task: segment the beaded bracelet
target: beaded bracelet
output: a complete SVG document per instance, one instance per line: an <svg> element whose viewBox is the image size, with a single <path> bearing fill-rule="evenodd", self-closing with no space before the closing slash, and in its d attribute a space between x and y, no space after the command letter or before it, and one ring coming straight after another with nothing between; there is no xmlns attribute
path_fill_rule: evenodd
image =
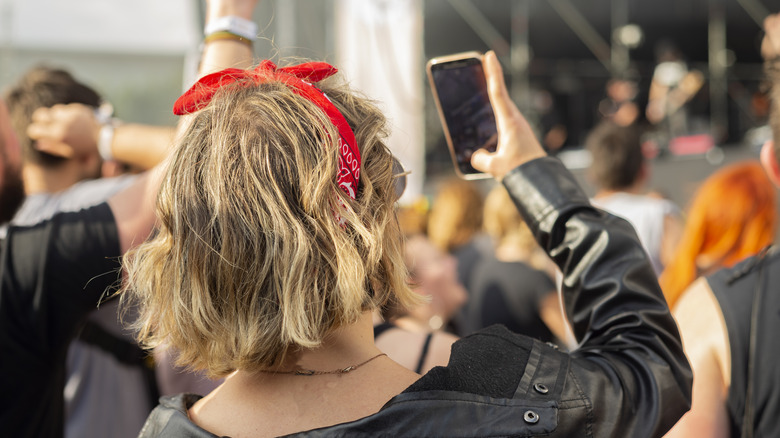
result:
<svg viewBox="0 0 780 438"><path fill-rule="evenodd" d="M239 42L247 45L252 47L253 41L240 35L227 31L218 31L209 34L205 36L204 41L205 44L216 41L229 40Z"/></svg>

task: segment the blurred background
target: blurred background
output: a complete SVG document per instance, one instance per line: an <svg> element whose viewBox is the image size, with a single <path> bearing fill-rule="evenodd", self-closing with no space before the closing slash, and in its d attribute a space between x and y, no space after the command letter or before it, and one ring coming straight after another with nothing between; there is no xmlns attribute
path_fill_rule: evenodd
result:
<svg viewBox="0 0 780 438"><path fill-rule="evenodd" d="M683 206L698 182L718 167L735 160L757 156L758 148L769 135L766 124L768 105L762 85L762 67L759 52L762 17L780 10L779 0L377 0L264 0L255 17L261 31L254 48L258 58L298 57L323 59L336 64L353 84L380 103L393 124L392 149L413 172L405 201L433 193L439 180L452 175L452 166L424 72L426 60L436 56L471 50L496 50L504 66L513 96L553 154L558 154L580 177L589 160L581 147L589 130L612 111L617 103L607 84L627 86L628 99L640 109L636 123L652 128L644 113L654 72L665 52L672 51L689 71L700 73L703 80L686 101L687 131L676 140L648 132L647 141L655 158L650 186ZM30 67L42 64L69 69L75 77L99 90L114 106L117 116L128 121L168 125L177 122L170 110L174 101L194 77L202 37L204 4L197 0L134 1L86 0L0 0L0 86L7 86Z"/></svg>

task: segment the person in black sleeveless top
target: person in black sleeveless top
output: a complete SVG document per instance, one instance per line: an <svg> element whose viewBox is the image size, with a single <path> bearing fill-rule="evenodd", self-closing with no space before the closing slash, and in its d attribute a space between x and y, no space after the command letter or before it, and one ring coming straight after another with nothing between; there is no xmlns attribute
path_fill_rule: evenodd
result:
<svg viewBox="0 0 780 438"><path fill-rule="evenodd" d="M692 408L670 432L667 437L707 436L780 437L780 368L776 365L780 357L776 334L780 329L780 295L775 293L774 286L780 282L780 252L775 248L768 248L759 255L749 258L732 268L719 271L709 277L699 279L683 295L674 313L679 325L685 350L694 371L693 401ZM764 144L761 154L761 162L773 183L780 188L780 72L780 13L768 17L764 23L766 33L762 45L762 54L766 61L766 73L772 85L772 111L770 117L774 140Z"/></svg>

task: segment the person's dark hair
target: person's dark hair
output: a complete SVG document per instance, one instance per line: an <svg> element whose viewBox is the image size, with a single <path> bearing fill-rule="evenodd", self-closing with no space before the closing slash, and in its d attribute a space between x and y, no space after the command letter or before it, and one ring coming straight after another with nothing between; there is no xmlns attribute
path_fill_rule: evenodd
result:
<svg viewBox="0 0 780 438"><path fill-rule="evenodd" d="M13 128L16 132L19 139L24 160L37 164L50 166L62 163L66 159L39 151L34 146L34 141L26 135L26 130L31 121L33 112L40 107L47 107L59 104L79 103L95 107L100 106L101 98L97 92L88 86L79 82L67 71L43 66L33 68L23 75L16 84L12 85L6 92L4 97L8 106Z"/></svg>
<svg viewBox="0 0 780 438"><path fill-rule="evenodd" d="M588 136L586 140L586 147L592 156L592 163L589 170L590 177L599 188L611 190L620 190L630 187L637 179L644 161L639 132L635 127L623 127L610 122L603 122L594 129Z"/></svg>

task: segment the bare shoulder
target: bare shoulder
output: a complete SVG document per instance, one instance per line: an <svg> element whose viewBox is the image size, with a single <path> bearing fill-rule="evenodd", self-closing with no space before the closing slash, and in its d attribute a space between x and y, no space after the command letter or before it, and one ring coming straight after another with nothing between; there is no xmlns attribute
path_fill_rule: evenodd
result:
<svg viewBox="0 0 780 438"><path fill-rule="evenodd" d="M434 333L431 344L431 349L433 352L437 352L443 356L446 356L446 359L448 361L451 350L452 344L461 339L457 336L448 332L439 331ZM443 365L446 365L447 362L445 361Z"/></svg>
<svg viewBox="0 0 780 438"><path fill-rule="evenodd" d="M713 356L722 372L725 386L729 387L731 370L727 328L720 306L705 278L699 278L683 294L674 309L673 314L678 324L686 353L693 364L697 356Z"/></svg>
<svg viewBox="0 0 780 438"><path fill-rule="evenodd" d="M693 392L691 410L667 433L666 438L700 436L727 438L730 432L726 403L730 381L730 358L728 354L728 338L725 324L720 307L706 279L699 279L688 288L679 300L674 310L674 315L679 327L685 353L693 370Z"/></svg>
<svg viewBox="0 0 780 438"><path fill-rule="evenodd" d="M433 333L427 356L425 359L423 368L421 372L425 373L434 367L439 366L444 366L448 365L451 351L452 344L460 338L447 332L438 331Z"/></svg>

